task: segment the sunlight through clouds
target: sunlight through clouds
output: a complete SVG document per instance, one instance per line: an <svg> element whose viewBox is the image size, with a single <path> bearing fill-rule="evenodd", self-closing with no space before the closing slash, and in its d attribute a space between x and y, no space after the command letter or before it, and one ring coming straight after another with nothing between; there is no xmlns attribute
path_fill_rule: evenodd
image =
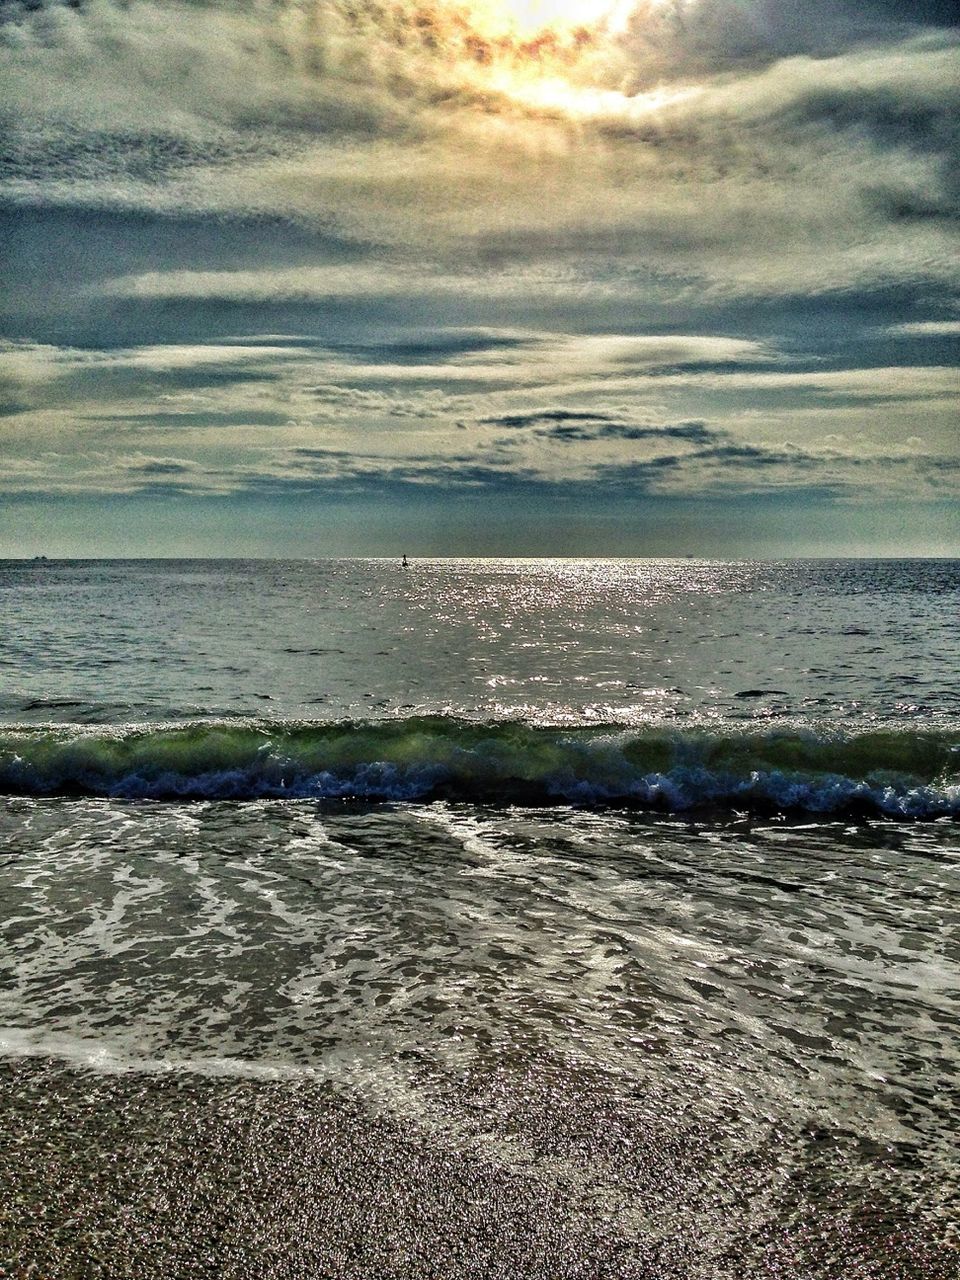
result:
<svg viewBox="0 0 960 1280"><path fill-rule="evenodd" d="M363 4L286 0L281 3L9 2L0 11L0 212L10 280L0 305L0 430L4 431L0 492L62 490L71 467L91 502L109 472L85 457L143 454L122 484L162 489L149 460L186 468L163 482L183 493L247 491L261 466L271 493L351 475L372 502L376 486L479 486L512 511L518 485L544 485L602 506L609 490L645 502L668 490L694 503L719 489L739 502L789 486L817 501L955 488L957 447L949 393L957 358L960 36L935 3L909 21L887 0L852 7L828 0L661 0ZM492 424L534 412L599 416L603 431L561 416L521 430ZM676 423L702 423L710 441L677 436Z"/></svg>

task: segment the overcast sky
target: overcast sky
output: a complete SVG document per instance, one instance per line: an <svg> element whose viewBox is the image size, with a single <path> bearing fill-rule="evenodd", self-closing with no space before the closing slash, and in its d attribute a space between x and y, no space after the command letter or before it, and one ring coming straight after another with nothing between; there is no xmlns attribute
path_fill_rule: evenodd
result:
<svg viewBox="0 0 960 1280"><path fill-rule="evenodd" d="M444 0L428 5L389 0L0 0L0 367L0 554L960 554L960 291L960 33L957 4L882 0Z"/></svg>

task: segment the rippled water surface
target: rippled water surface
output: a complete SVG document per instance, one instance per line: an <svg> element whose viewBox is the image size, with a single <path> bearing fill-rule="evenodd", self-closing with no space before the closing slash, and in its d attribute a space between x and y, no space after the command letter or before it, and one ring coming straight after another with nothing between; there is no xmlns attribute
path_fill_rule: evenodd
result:
<svg viewBox="0 0 960 1280"><path fill-rule="evenodd" d="M519 716L555 722L804 715L872 721L889 716L939 717L960 712L956 674L960 660L960 561L836 561L731 563L691 561L423 561L402 572L393 561L289 561L0 562L0 713L9 721L114 721L234 715L308 719L392 715L425 710L470 717Z"/></svg>
<svg viewBox="0 0 960 1280"><path fill-rule="evenodd" d="M11 1065L43 1061L125 1085L87 1085L72 1125L87 1126L97 1089L133 1135L157 1106L175 1133L187 1105L128 1081L215 1079L217 1088L334 1088L447 1152L563 1200L570 1223L592 1223L607 1252L576 1275L943 1278L955 1274L960 1216L960 843L956 819L960 736L960 567L956 563L428 562L403 573L392 563L340 561L287 563L8 563L0 567L0 775L7 790L0 811L0 1051ZM30 1116L37 1085L13 1073L7 1095ZM419 1272L410 1265L380 1274L475 1274L453 1262Z"/></svg>

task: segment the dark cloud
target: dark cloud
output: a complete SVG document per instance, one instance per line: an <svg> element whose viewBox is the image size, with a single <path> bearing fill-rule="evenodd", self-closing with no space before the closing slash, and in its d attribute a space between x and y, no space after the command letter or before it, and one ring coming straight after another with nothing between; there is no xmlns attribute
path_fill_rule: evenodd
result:
<svg viewBox="0 0 960 1280"><path fill-rule="evenodd" d="M236 411L165 411L158 409L150 412L134 413L115 413L77 414L78 421L92 421L102 424L123 424L134 427L149 426L158 428L183 429L193 427L281 426L287 421L287 416L282 413L267 411L252 412Z"/></svg>
<svg viewBox="0 0 960 1280"><path fill-rule="evenodd" d="M445 329L402 340L387 337L376 343L332 343L332 349L347 355L357 356L377 363L433 364L437 361L450 360L469 355L491 352L517 350L525 346L530 341L527 335L467 330Z"/></svg>
<svg viewBox="0 0 960 1280"><path fill-rule="evenodd" d="M868 43L885 43L931 29L946 30L960 25L956 6L948 0L918 0L914 3L899 3L895 0L859 0L855 5L842 0L793 0L788 5L779 0L673 0L665 5L638 4L631 30L633 44L658 66L701 71L732 65L761 65L780 58L809 54L826 56Z"/></svg>
<svg viewBox="0 0 960 1280"><path fill-rule="evenodd" d="M536 410L521 413L497 415L480 419L481 425L492 425L518 429L550 423L564 423L573 422L578 424L599 423L609 423L614 420L608 415L559 408Z"/></svg>
<svg viewBox="0 0 960 1280"><path fill-rule="evenodd" d="M589 424L562 424L551 427L544 433L554 439L567 440L597 440L642 441L681 440L702 444L712 439L715 433L702 422L686 422L675 424L649 425L639 425L623 422L606 422L592 428Z"/></svg>
<svg viewBox="0 0 960 1280"><path fill-rule="evenodd" d="M479 419L480 424L521 430L530 429L536 434L556 440L576 442L601 440L605 439L627 441L678 439L699 443L703 443L713 438L715 433L703 421L687 421L676 423L638 423L620 420L613 415L559 408L537 410L516 414L505 414Z"/></svg>
<svg viewBox="0 0 960 1280"><path fill-rule="evenodd" d="M164 476L187 475L197 470L194 464L157 460L129 467L128 470L131 474L149 476Z"/></svg>

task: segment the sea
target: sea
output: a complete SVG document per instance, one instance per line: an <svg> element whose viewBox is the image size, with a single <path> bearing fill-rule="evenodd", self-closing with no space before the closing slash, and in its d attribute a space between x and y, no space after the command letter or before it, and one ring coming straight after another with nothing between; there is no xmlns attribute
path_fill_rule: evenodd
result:
<svg viewBox="0 0 960 1280"><path fill-rule="evenodd" d="M960 560L415 559L0 561L0 1191L0 1275L638 1277L644 1280L931 1278L960 1276Z"/></svg>

